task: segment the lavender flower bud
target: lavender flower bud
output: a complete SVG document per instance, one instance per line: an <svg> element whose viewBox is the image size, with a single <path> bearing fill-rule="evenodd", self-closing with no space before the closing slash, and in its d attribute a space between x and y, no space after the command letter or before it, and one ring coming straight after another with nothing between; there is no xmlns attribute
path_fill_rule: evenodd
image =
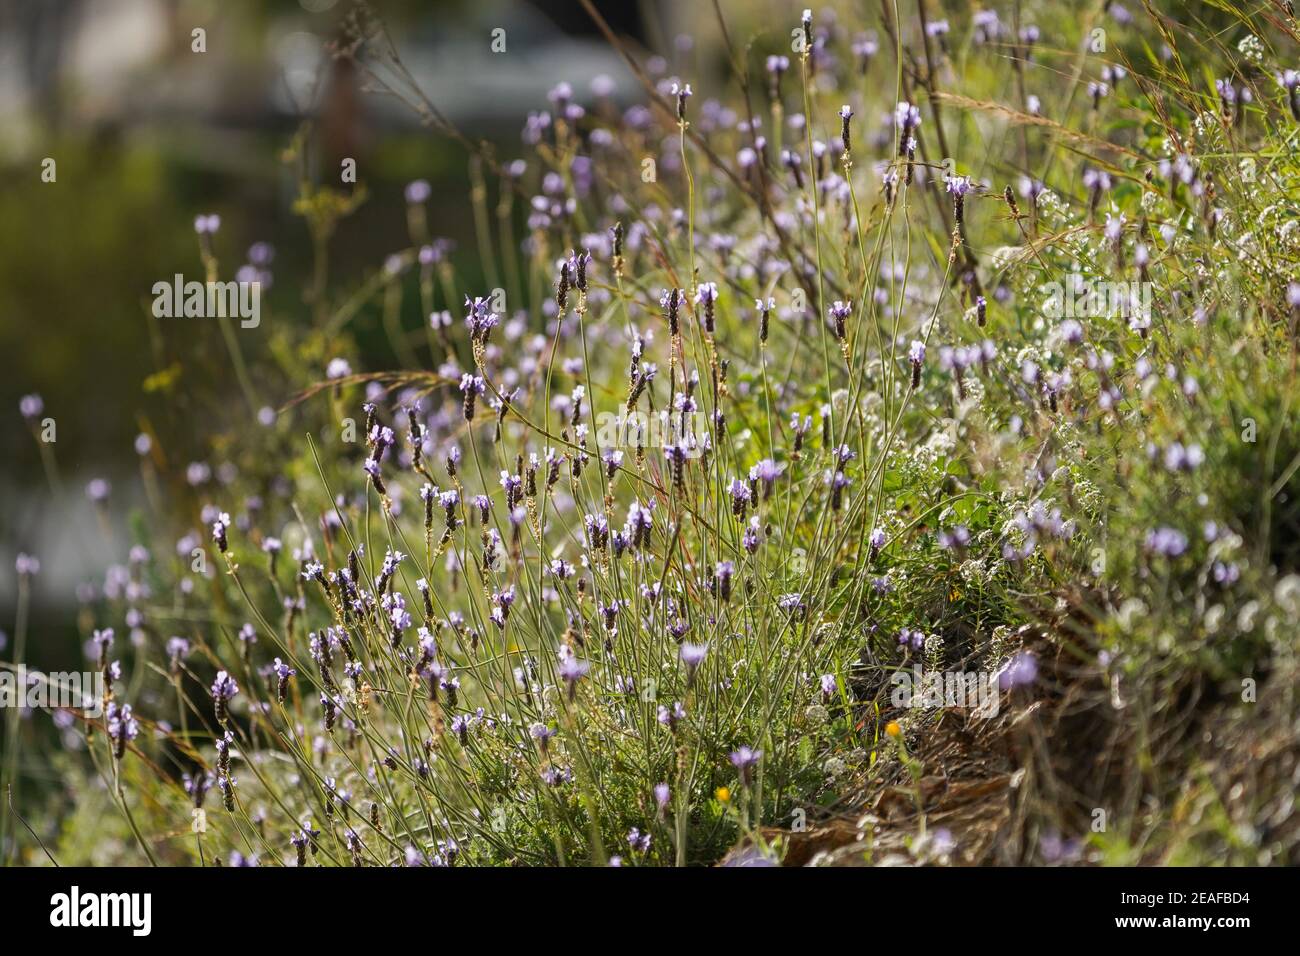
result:
<svg viewBox="0 0 1300 956"><path fill-rule="evenodd" d="M618 220L611 229L612 239L612 254L613 262L616 274L621 274L624 244L624 225L622 221Z"/></svg>
<svg viewBox="0 0 1300 956"><path fill-rule="evenodd" d="M709 282L700 284L694 301L698 305L702 305L704 309L705 329L711 335L715 330L715 306L718 294L716 283Z"/></svg>
<svg viewBox="0 0 1300 956"><path fill-rule="evenodd" d="M743 746L729 755L729 760L739 773L742 786L748 786L752 779L753 769L758 763L762 755L762 750L753 750L747 746Z"/></svg>
<svg viewBox="0 0 1300 956"><path fill-rule="evenodd" d="M683 86L675 82L671 86L671 94L676 97L677 105L677 116L680 124L686 123L686 106L688 98L692 95L692 90L689 84Z"/></svg>
<svg viewBox="0 0 1300 956"><path fill-rule="evenodd" d="M683 293L677 288L664 291L661 295L660 303L667 311L670 335L676 337L679 333L679 312L681 300Z"/></svg>
<svg viewBox="0 0 1300 956"><path fill-rule="evenodd" d="M844 302L837 299L828 310L833 323L837 339L843 343L846 339L846 322L852 311L852 301Z"/></svg>
<svg viewBox="0 0 1300 956"><path fill-rule="evenodd" d="M971 190L973 184L969 176L952 176L946 181L946 191L953 196L954 206L954 218L958 225L964 225L964 203L966 194Z"/></svg>
<svg viewBox="0 0 1300 956"><path fill-rule="evenodd" d="M211 694L214 704L214 711L217 722L223 726L228 720L228 705L231 699L239 693L239 687L233 678L225 670L221 670L217 674L211 687Z"/></svg>
<svg viewBox="0 0 1300 956"><path fill-rule="evenodd" d="M569 259L561 260L555 298L559 316L563 316L567 310L567 296L570 285L570 272Z"/></svg>
<svg viewBox="0 0 1300 956"><path fill-rule="evenodd" d="M234 794L236 782L231 776L227 775L218 778L217 782L222 794L223 804L227 812L234 813L236 809Z"/></svg>
<svg viewBox="0 0 1300 956"><path fill-rule="evenodd" d="M123 757L127 743L137 737L140 729L138 721L133 717L131 705L110 702L105 710L107 734L112 742L114 758L120 761Z"/></svg>
<svg viewBox="0 0 1300 956"><path fill-rule="evenodd" d="M277 696L278 702L282 704L286 702L288 683L290 678L295 675L296 671L285 664L277 657L274 661L274 671L277 677Z"/></svg>
<svg viewBox="0 0 1300 956"><path fill-rule="evenodd" d="M925 356L925 344L917 340L913 340L909 349L909 360L912 366L912 388L917 388L920 384L921 371Z"/></svg>
<svg viewBox="0 0 1300 956"><path fill-rule="evenodd" d="M459 387L463 394L463 413L466 421L472 421L475 413L475 405L476 397L484 393L486 389L486 384L481 376L474 376L467 373L462 375Z"/></svg>
<svg viewBox="0 0 1300 956"><path fill-rule="evenodd" d="M212 528L212 536L220 552L224 554L228 551L227 531L231 525L231 519L229 513L221 512L213 523Z"/></svg>
<svg viewBox="0 0 1300 956"><path fill-rule="evenodd" d="M734 573L734 565L730 560L717 563L715 570L715 577L718 595L725 604L730 601L732 590L732 577Z"/></svg>
<svg viewBox="0 0 1300 956"><path fill-rule="evenodd" d="M1287 92L1288 103L1294 119L1300 122L1300 72L1289 69L1276 75L1277 82Z"/></svg>
<svg viewBox="0 0 1300 956"><path fill-rule="evenodd" d="M766 344L769 332L770 313L775 307L775 300L770 297L765 301L761 299L755 299L755 306L760 312L760 344Z"/></svg>

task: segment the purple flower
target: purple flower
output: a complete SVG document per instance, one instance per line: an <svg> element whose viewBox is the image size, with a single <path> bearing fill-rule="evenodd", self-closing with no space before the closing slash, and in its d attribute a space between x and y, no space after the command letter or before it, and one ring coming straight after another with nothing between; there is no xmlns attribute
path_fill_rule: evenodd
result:
<svg viewBox="0 0 1300 956"><path fill-rule="evenodd" d="M485 345L491 332L500 322L500 318L496 313L491 311L489 301L481 296L471 299L467 296L464 304L469 310L465 323L472 341L477 345Z"/></svg>
<svg viewBox="0 0 1300 956"><path fill-rule="evenodd" d="M960 225L964 223L964 209L965 197L974 188L971 178L967 176L952 176L947 178L945 188L948 193L953 196L955 221Z"/></svg>
<svg viewBox="0 0 1300 956"><path fill-rule="evenodd" d="M1169 558L1176 558L1185 553L1188 547L1188 540L1186 535L1174 528L1162 526L1148 532L1145 538L1144 547L1150 553L1156 554Z"/></svg>
<svg viewBox="0 0 1300 956"><path fill-rule="evenodd" d="M1277 82L1287 92L1289 107L1295 120L1300 121L1300 72L1288 69L1276 75Z"/></svg>
<svg viewBox="0 0 1300 956"><path fill-rule="evenodd" d="M850 485L852 481L841 471L837 470L832 474L829 470L826 474L826 481L831 489L831 496L830 505L832 511L839 511L843 502L843 493Z"/></svg>
<svg viewBox="0 0 1300 956"><path fill-rule="evenodd" d="M549 740L557 735L557 731L540 722L536 722L531 725L529 729L530 736L538 742L544 752L548 747Z"/></svg>
<svg viewBox="0 0 1300 956"><path fill-rule="evenodd" d="M297 672L292 668L285 664L277 656L274 660L273 669L278 681L277 690L277 697L280 703L284 703L287 695L287 688L289 679Z"/></svg>
<svg viewBox="0 0 1300 956"><path fill-rule="evenodd" d="M947 178L945 185L945 191L954 196L959 197L963 197L969 193L973 187L972 181L969 176L951 176Z"/></svg>
<svg viewBox="0 0 1300 956"><path fill-rule="evenodd" d="M732 500L732 509L735 516L743 520L747 507L751 502L753 496L749 484L739 478L733 478L729 486L728 490Z"/></svg>
<svg viewBox="0 0 1300 956"><path fill-rule="evenodd" d="M114 756L120 760L124 755L126 744L137 737L140 729L137 721L132 714L132 707L128 704L119 704L110 701L105 712L108 734L113 743Z"/></svg>
<svg viewBox="0 0 1300 956"><path fill-rule="evenodd" d="M853 310L852 301L846 301L835 300L829 308L828 312L837 338L843 343L846 338L846 323Z"/></svg>
<svg viewBox="0 0 1300 956"><path fill-rule="evenodd" d="M325 378L345 378L353 374L351 365L347 363L347 359L330 359L328 365L325 365Z"/></svg>
<svg viewBox="0 0 1300 956"><path fill-rule="evenodd" d="M921 124L921 116L919 108L907 102L902 102L896 105L894 116L896 125L903 131L908 132Z"/></svg>
<svg viewBox="0 0 1300 956"><path fill-rule="evenodd" d="M887 535L884 529L880 527L876 527L872 531L869 537L870 554L872 559L876 557L887 542Z"/></svg>
<svg viewBox="0 0 1300 956"><path fill-rule="evenodd" d="M707 655L708 649L708 644L695 644L684 641L679 650L680 659L686 667L688 686L693 683L696 671Z"/></svg>
<svg viewBox="0 0 1300 956"><path fill-rule="evenodd" d="M218 786L222 794L223 803L228 812L234 813L236 808L235 796L234 792L238 782L229 774L218 776L217 781Z"/></svg>
<svg viewBox="0 0 1300 956"><path fill-rule="evenodd" d="M983 9L975 12L972 17L971 23L975 33L975 39L977 43L984 43L993 42L1002 31L1002 25L995 10Z"/></svg>
<svg viewBox="0 0 1300 956"><path fill-rule="evenodd" d="M932 846L935 853L940 856L945 856L951 853L956 847L956 842L950 830L942 827L935 830L932 835Z"/></svg>
<svg viewBox="0 0 1300 956"><path fill-rule="evenodd" d="M715 578L717 586L717 593L723 602L729 602L731 594L731 580L734 573L734 564L730 561L722 561L717 564L715 570Z"/></svg>
<svg viewBox="0 0 1300 956"><path fill-rule="evenodd" d="M571 251L566 261L575 287L581 292L587 292L587 269L592 259L590 251L584 248L580 253Z"/></svg>
<svg viewBox="0 0 1300 956"><path fill-rule="evenodd" d="M300 867L306 866L306 850L309 843L308 833L301 829L291 835L291 843L295 849L296 861L296 865ZM408 865L410 865L409 860L409 851L414 848L408 848Z"/></svg>
<svg viewBox="0 0 1300 956"><path fill-rule="evenodd" d="M1212 574L1215 582L1226 587L1236 583L1240 576L1240 570L1235 562L1225 562L1215 561L1212 567Z"/></svg>
<svg viewBox="0 0 1300 956"><path fill-rule="evenodd" d="M1076 838L1065 839L1055 830L1048 830L1041 835L1039 840L1040 850L1045 863L1072 862L1082 856L1082 842Z"/></svg>
<svg viewBox="0 0 1300 956"><path fill-rule="evenodd" d="M968 529L960 524L949 529L941 529L936 536L939 546L947 550L964 548L969 542L970 536Z"/></svg>
<svg viewBox="0 0 1300 956"><path fill-rule="evenodd" d="M235 680L225 670L221 670L217 674L211 687L211 694L213 699L216 718L221 725L226 722L228 715L228 705L231 699L239 693L239 688Z"/></svg>
<svg viewBox="0 0 1300 956"><path fill-rule="evenodd" d="M648 852L651 842L651 835L648 833L643 833L636 828L632 828L627 835L627 841L632 850L643 853Z"/></svg>
<svg viewBox="0 0 1300 956"><path fill-rule="evenodd" d="M671 95L675 97L677 101L677 115L680 123L684 123L686 114L686 106L688 98L693 95L690 84L681 85L677 82L672 82L670 89Z"/></svg>
<svg viewBox="0 0 1300 956"><path fill-rule="evenodd" d="M724 867L745 868L764 868L775 867L779 864L774 860L771 853L756 845L750 844L738 850L729 853L720 865Z"/></svg>
<svg viewBox="0 0 1300 956"><path fill-rule="evenodd" d="M190 653L190 642L184 638L177 636L172 636L166 643L166 650L169 658L172 662L173 666L178 666L180 661Z"/></svg>
<svg viewBox="0 0 1300 956"><path fill-rule="evenodd" d="M851 52L858 58L860 70L865 73L869 65L871 58L875 56L879 47L878 40L874 34L858 34L851 43Z"/></svg>
<svg viewBox="0 0 1300 956"><path fill-rule="evenodd" d="M678 335L679 323L680 305L686 294L678 288L663 290L660 297L660 304L666 311L666 316L668 320L670 334L674 336Z"/></svg>
<svg viewBox="0 0 1300 956"><path fill-rule="evenodd" d="M558 558L553 560L545 567L548 573L560 580L566 580L572 577L576 572L575 566Z"/></svg>
<svg viewBox="0 0 1300 956"><path fill-rule="evenodd" d="M220 552L225 553L228 549L227 532L232 523L229 513L220 512L212 524L212 536L214 541L217 545Z"/></svg>
<svg viewBox="0 0 1300 956"><path fill-rule="evenodd" d="M364 845L359 835L353 828L349 827L345 829L345 842L356 863L359 863Z"/></svg>
<svg viewBox="0 0 1300 956"><path fill-rule="evenodd" d="M106 661L108 652L114 640L115 634L113 628L95 629L92 634L92 643L97 647L101 661Z"/></svg>
<svg viewBox="0 0 1300 956"><path fill-rule="evenodd" d="M742 746L729 755L729 760L740 774L742 784L747 786L750 781L753 769L758 763L762 755L762 750L754 750L747 746Z"/></svg>
<svg viewBox="0 0 1300 956"><path fill-rule="evenodd" d="M465 715L462 714L454 716L450 724L450 729L456 736L462 745L467 744L469 735L470 725L469 718Z"/></svg>
<svg viewBox="0 0 1300 956"><path fill-rule="evenodd" d="M1082 175L1082 181L1084 185L1090 192L1090 198L1089 211L1090 215L1095 211L1102 194L1110 189L1112 185L1111 177L1106 171L1093 168L1086 168Z"/></svg>
<svg viewBox="0 0 1300 956"><path fill-rule="evenodd" d="M482 377L464 373L461 378L459 384L459 389L463 394L463 413L466 421L472 421L475 413L475 404L477 396L482 395L486 390L486 383Z"/></svg>
<svg viewBox="0 0 1300 956"><path fill-rule="evenodd" d="M1029 652L1019 652L1011 660L998 674L999 687L1004 690L1012 688L1031 685L1037 679L1037 661L1035 655Z"/></svg>
<svg viewBox="0 0 1300 956"><path fill-rule="evenodd" d="M675 731L677 724L686 717L686 710L679 700L670 706L660 705L657 711L657 721L664 726L668 727L670 731Z"/></svg>
<svg viewBox="0 0 1300 956"><path fill-rule="evenodd" d="M411 181L405 188L405 199L408 204L420 204L428 200L431 195L431 188L428 182L422 179Z"/></svg>
<svg viewBox="0 0 1300 956"><path fill-rule="evenodd" d="M193 802L193 806L197 808L202 806L208 789L215 782L211 774L205 773L194 776L187 773L182 776L182 783L185 790Z"/></svg>
<svg viewBox="0 0 1300 956"><path fill-rule="evenodd" d="M670 787L665 783L658 783L653 789L654 797L658 808L660 812L664 811L668 806L670 799Z"/></svg>
<svg viewBox="0 0 1300 956"><path fill-rule="evenodd" d="M589 673L591 666L590 662L578 658L570 653L559 664L558 671L561 678L567 683L570 701L576 694L577 682Z"/></svg>
<svg viewBox="0 0 1300 956"><path fill-rule="evenodd" d="M782 469L771 458L760 461L750 469L749 476L751 482L761 483L763 490L762 496L765 501L770 497L776 480L780 476Z"/></svg>
<svg viewBox="0 0 1300 956"><path fill-rule="evenodd" d="M1216 79L1215 84L1216 90L1219 94L1225 114L1231 115L1233 107L1236 103L1238 99L1238 92L1231 79Z"/></svg>
<svg viewBox="0 0 1300 956"><path fill-rule="evenodd" d="M715 310L718 294L716 283L709 282L699 284L694 301L696 305L703 305L705 330L712 335L715 329Z"/></svg>
<svg viewBox="0 0 1300 956"><path fill-rule="evenodd" d="M382 470L379 462L372 458L368 458L363 462L362 469L366 475L370 478L376 492L381 496L386 494L386 487L382 478Z"/></svg>
<svg viewBox="0 0 1300 956"><path fill-rule="evenodd" d="M797 614L803 614L807 608L806 604L802 599L802 595L796 592L783 595L778 599L778 606L782 609Z"/></svg>
<svg viewBox="0 0 1300 956"><path fill-rule="evenodd" d="M19 404L19 408L20 412L25 419L29 421L33 421L39 417L44 409L44 405L42 397L38 394L32 393L21 397Z"/></svg>
<svg viewBox="0 0 1300 956"><path fill-rule="evenodd" d="M918 107L907 102L899 102L896 107L894 113L894 122L899 131L899 149L898 156L908 158L908 183L911 183L911 163L917 147L915 132L922 122L920 111Z"/></svg>

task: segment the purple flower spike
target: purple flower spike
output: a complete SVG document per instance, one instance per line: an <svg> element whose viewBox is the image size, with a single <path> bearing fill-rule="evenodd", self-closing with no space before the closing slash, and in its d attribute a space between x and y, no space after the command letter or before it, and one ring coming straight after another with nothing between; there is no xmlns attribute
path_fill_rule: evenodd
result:
<svg viewBox="0 0 1300 956"><path fill-rule="evenodd" d="M732 764L739 772L742 784L747 786L751 782L753 768L757 765L762 755L762 750L754 750L747 746L742 746L728 756Z"/></svg>
<svg viewBox="0 0 1300 956"><path fill-rule="evenodd" d="M227 671L223 670L218 672L211 687L211 693L213 700L216 719L221 724L225 724L228 718L228 705L231 699L239 693L239 686Z"/></svg>
<svg viewBox="0 0 1300 956"><path fill-rule="evenodd" d="M1000 688L1004 690L1033 684L1037 677L1037 661L1035 655L1029 652L1020 652L999 672L998 679Z"/></svg>

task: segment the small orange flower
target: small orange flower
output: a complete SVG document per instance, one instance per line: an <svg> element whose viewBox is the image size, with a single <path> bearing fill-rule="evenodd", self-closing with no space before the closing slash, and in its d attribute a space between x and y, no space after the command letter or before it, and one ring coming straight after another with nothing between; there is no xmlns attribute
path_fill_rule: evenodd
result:
<svg viewBox="0 0 1300 956"><path fill-rule="evenodd" d="M724 803L729 802L731 796L729 788L725 786L717 788L715 795L717 800Z"/></svg>
<svg viewBox="0 0 1300 956"><path fill-rule="evenodd" d="M896 738L900 736L901 732L901 727L897 721L889 721L885 727L885 732L888 736Z"/></svg>

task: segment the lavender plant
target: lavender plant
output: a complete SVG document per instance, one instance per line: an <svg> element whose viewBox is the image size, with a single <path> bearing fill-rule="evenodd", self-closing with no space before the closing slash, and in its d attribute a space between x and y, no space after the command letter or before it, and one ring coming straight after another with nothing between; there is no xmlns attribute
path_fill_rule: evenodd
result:
<svg viewBox="0 0 1300 956"><path fill-rule="evenodd" d="M119 665L100 629L93 665L112 673L110 709L74 733L124 823L118 861L316 865L847 863L853 862L1297 862L1294 624L1300 605L1300 439L1292 413L1300 297L1296 220L1296 20L1206 3L1189 19L1107 3L1075 20L1051 4L1006 3L980 10L926 0L876 10L790 9L787 24L754 24L727 3L701 9L694 35L730 66L725 79L629 50L584 2L644 90L633 106L560 84L524 118L521 157L507 161L458 133L414 81L375 15L358 6L333 51L467 152L485 187L473 195L483 286L467 284L438 228L438 200L424 181L407 187L409 234L360 292L328 288L328 239L361 195L303 175L299 203L317 254L310 324L248 359L232 335L230 361L281 394L211 439L209 457L189 465L143 434L136 451L173 489L129 533L129 558L86 597L84 626L131 633ZM899 700L899 678L926 672L989 675L992 708ZM360 368L353 330L368 303L378 304L399 368ZM206 273L227 269L219 219L196 220ZM419 332L400 326L400 304L413 296L427 322ZM241 268L270 279L272 251L257 245ZM76 858L72 836L51 851Z"/></svg>

